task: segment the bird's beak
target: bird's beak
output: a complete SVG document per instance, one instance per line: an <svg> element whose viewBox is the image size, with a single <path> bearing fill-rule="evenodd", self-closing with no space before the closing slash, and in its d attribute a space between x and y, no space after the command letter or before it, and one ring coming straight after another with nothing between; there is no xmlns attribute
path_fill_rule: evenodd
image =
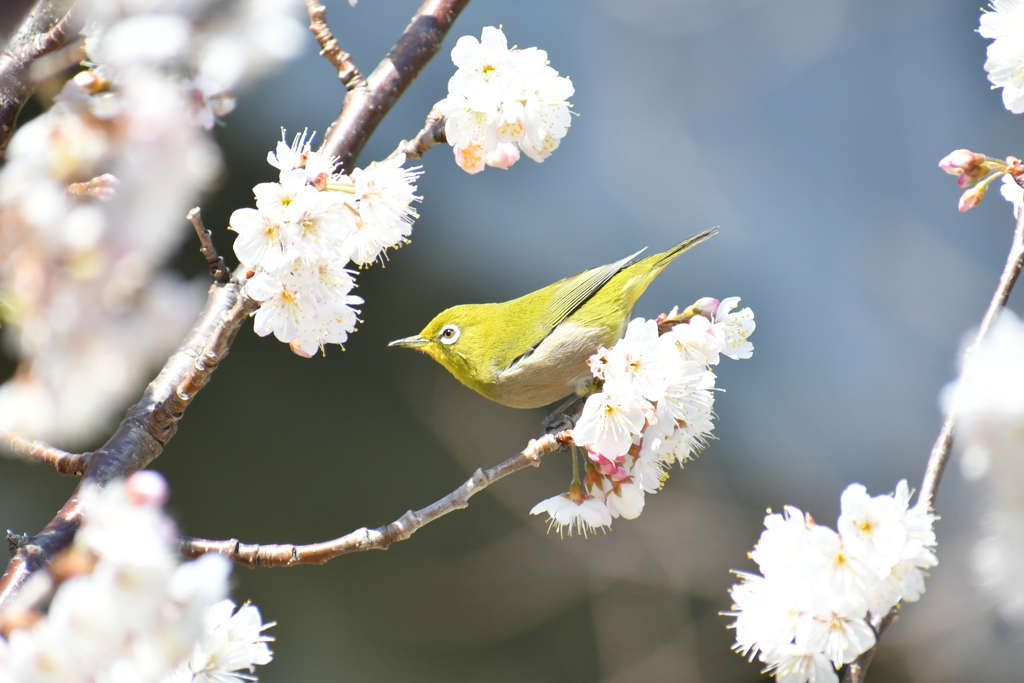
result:
<svg viewBox="0 0 1024 683"><path fill-rule="evenodd" d="M393 341L389 343L388 347L418 348L425 346L429 343L429 340L419 335L413 336Z"/></svg>

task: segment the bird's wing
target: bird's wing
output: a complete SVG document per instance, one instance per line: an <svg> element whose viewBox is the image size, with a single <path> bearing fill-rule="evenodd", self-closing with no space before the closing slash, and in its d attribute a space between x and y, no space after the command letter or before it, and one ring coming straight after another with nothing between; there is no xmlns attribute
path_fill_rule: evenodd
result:
<svg viewBox="0 0 1024 683"><path fill-rule="evenodd" d="M539 335L525 350L514 357L505 367L511 369L532 354L535 349L548 337L555 328L575 312L617 273L632 262L645 248L616 262L584 271L568 277L553 285L556 289L556 295L550 304L538 327Z"/></svg>
<svg viewBox="0 0 1024 683"><path fill-rule="evenodd" d="M614 263L594 268L566 278L556 285L558 289L557 293L542 321L542 326L552 330L570 316L588 300L617 273L632 262L635 258L646 249L641 250Z"/></svg>

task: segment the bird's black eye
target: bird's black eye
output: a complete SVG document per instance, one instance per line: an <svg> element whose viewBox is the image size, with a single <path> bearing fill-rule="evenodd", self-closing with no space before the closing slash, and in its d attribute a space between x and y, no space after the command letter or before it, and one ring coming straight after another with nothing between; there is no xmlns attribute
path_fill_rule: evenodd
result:
<svg viewBox="0 0 1024 683"><path fill-rule="evenodd" d="M449 345L455 343L458 339L460 335L460 330L458 326L451 324L441 329L440 336L442 343Z"/></svg>

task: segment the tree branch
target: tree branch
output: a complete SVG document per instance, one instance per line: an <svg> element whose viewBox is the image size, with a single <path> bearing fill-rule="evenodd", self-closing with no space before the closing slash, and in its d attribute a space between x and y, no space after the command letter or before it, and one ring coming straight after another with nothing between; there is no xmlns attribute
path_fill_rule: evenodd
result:
<svg viewBox="0 0 1024 683"><path fill-rule="evenodd" d="M1014 236L1004 269L977 334L965 353L955 392L938 437L931 451L919 495L919 500L928 500L930 507L934 512L934 499L940 482L949 459L954 438L961 382L969 370L974 354L991 329L1000 312L1005 306L1024 265L1024 210L1017 217ZM863 653L847 667L842 679L843 683L861 683L878 646L877 641L875 646ZM878 638L895 619L898 607L895 607L874 626Z"/></svg>
<svg viewBox="0 0 1024 683"><path fill-rule="evenodd" d="M210 272L216 282L227 283L230 279L230 273L223 259L218 253L212 242L212 232L203 225L200 207L195 207L185 216L192 224L199 238L201 246L200 251L210 268Z"/></svg>
<svg viewBox="0 0 1024 683"><path fill-rule="evenodd" d="M393 48L368 77L365 84L349 89L340 115L327 131L324 148L330 156L337 156L344 171L349 172L369 136L408 86L440 48L443 39L460 12L470 0L425 0Z"/></svg>
<svg viewBox="0 0 1024 683"><path fill-rule="evenodd" d="M85 473L87 465L92 453L73 454L54 447L41 441L33 441L21 438L4 430L0 429L0 444L12 455L28 460L53 466L61 475L81 475Z"/></svg>
<svg viewBox="0 0 1024 683"><path fill-rule="evenodd" d="M337 70L339 79L348 91L358 87L365 87L367 82L353 62L350 54L342 50L326 23L326 8L316 0L306 0L307 9L311 20L310 28L321 48L320 55L325 57Z"/></svg>
<svg viewBox="0 0 1024 683"><path fill-rule="evenodd" d="M63 46L67 39L68 11L70 0L39 0L10 38L0 56L0 156L4 153L14 130L17 116L33 91L28 72L29 68L36 59Z"/></svg>
<svg viewBox="0 0 1024 683"><path fill-rule="evenodd" d="M226 354L243 320L259 306L242 296L237 282L212 285L205 309L183 342L148 388L140 402L130 408L114 436L90 457L83 482L44 530L18 547L0 582L0 608L9 603L29 577L70 544L81 518L81 492L87 483L103 485L115 478L126 476L146 466L161 453L165 444L173 437L183 412ZM350 166L384 115L438 49L445 34L469 0L426 0L391 51L371 75L366 86L350 89L343 111L328 134L327 148ZM65 0L40 0L38 5L50 8ZM47 31L59 21L55 16L46 27ZM5 123L0 105L0 128ZM0 81L7 77L0 70Z"/></svg>
<svg viewBox="0 0 1024 683"><path fill-rule="evenodd" d="M567 431L530 441L523 451L500 464L485 471L478 468L470 479L443 498L418 511L409 511L396 521L375 529L362 528L334 540L308 545L276 544L272 545L244 544L236 539L217 541L184 537L179 542L179 551L187 557L194 558L208 552L217 552L240 564L250 567L284 567L300 564L322 564L341 555L375 549L386 550L393 543L405 540L423 526L455 510L467 508L470 497L510 474L529 466L538 466L542 456L568 445L570 438Z"/></svg>
<svg viewBox="0 0 1024 683"><path fill-rule="evenodd" d="M8 603L32 573L43 567L58 553L69 545L81 519L81 492L87 483L103 485L113 479L126 476L145 467L162 452L163 447L173 436L184 411L227 353L236 333L245 319L255 308L255 304L241 295L238 283L216 284L211 287L206 307L180 346L146 390L141 401L129 409L125 418L113 436L89 458L85 477L75 492L44 530L17 549L0 582L0 608Z"/></svg>
<svg viewBox="0 0 1024 683"><path fill-rule="evenodd" d="M410 141L402 140L394 151L389 155L389 159L399 154L404 153L407 159L419 159L427 151L438 144L447 142L445 127L446 118L436 109L432 109L427 118L423 129Z"/></svg>

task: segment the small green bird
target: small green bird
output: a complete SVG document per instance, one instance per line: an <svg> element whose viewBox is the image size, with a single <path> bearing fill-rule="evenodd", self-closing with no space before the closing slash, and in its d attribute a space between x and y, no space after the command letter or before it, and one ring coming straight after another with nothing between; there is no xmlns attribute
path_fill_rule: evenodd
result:
<svg viewBox="0 0 1024 683"><path fill-rule="evenodd" d="M533 408L546 405L568 395L592 377L586 361L601 347L611 347L623 334L637 300L664 268L683 252L718 233L716 227L689 238L665 252L634 261L643 250L611 264L590 269L513 300L502 303L458 305L441 312L418 335L390 342L389 346L413 348L425 352L467 386L493 401L515 408Z"/></svg>

